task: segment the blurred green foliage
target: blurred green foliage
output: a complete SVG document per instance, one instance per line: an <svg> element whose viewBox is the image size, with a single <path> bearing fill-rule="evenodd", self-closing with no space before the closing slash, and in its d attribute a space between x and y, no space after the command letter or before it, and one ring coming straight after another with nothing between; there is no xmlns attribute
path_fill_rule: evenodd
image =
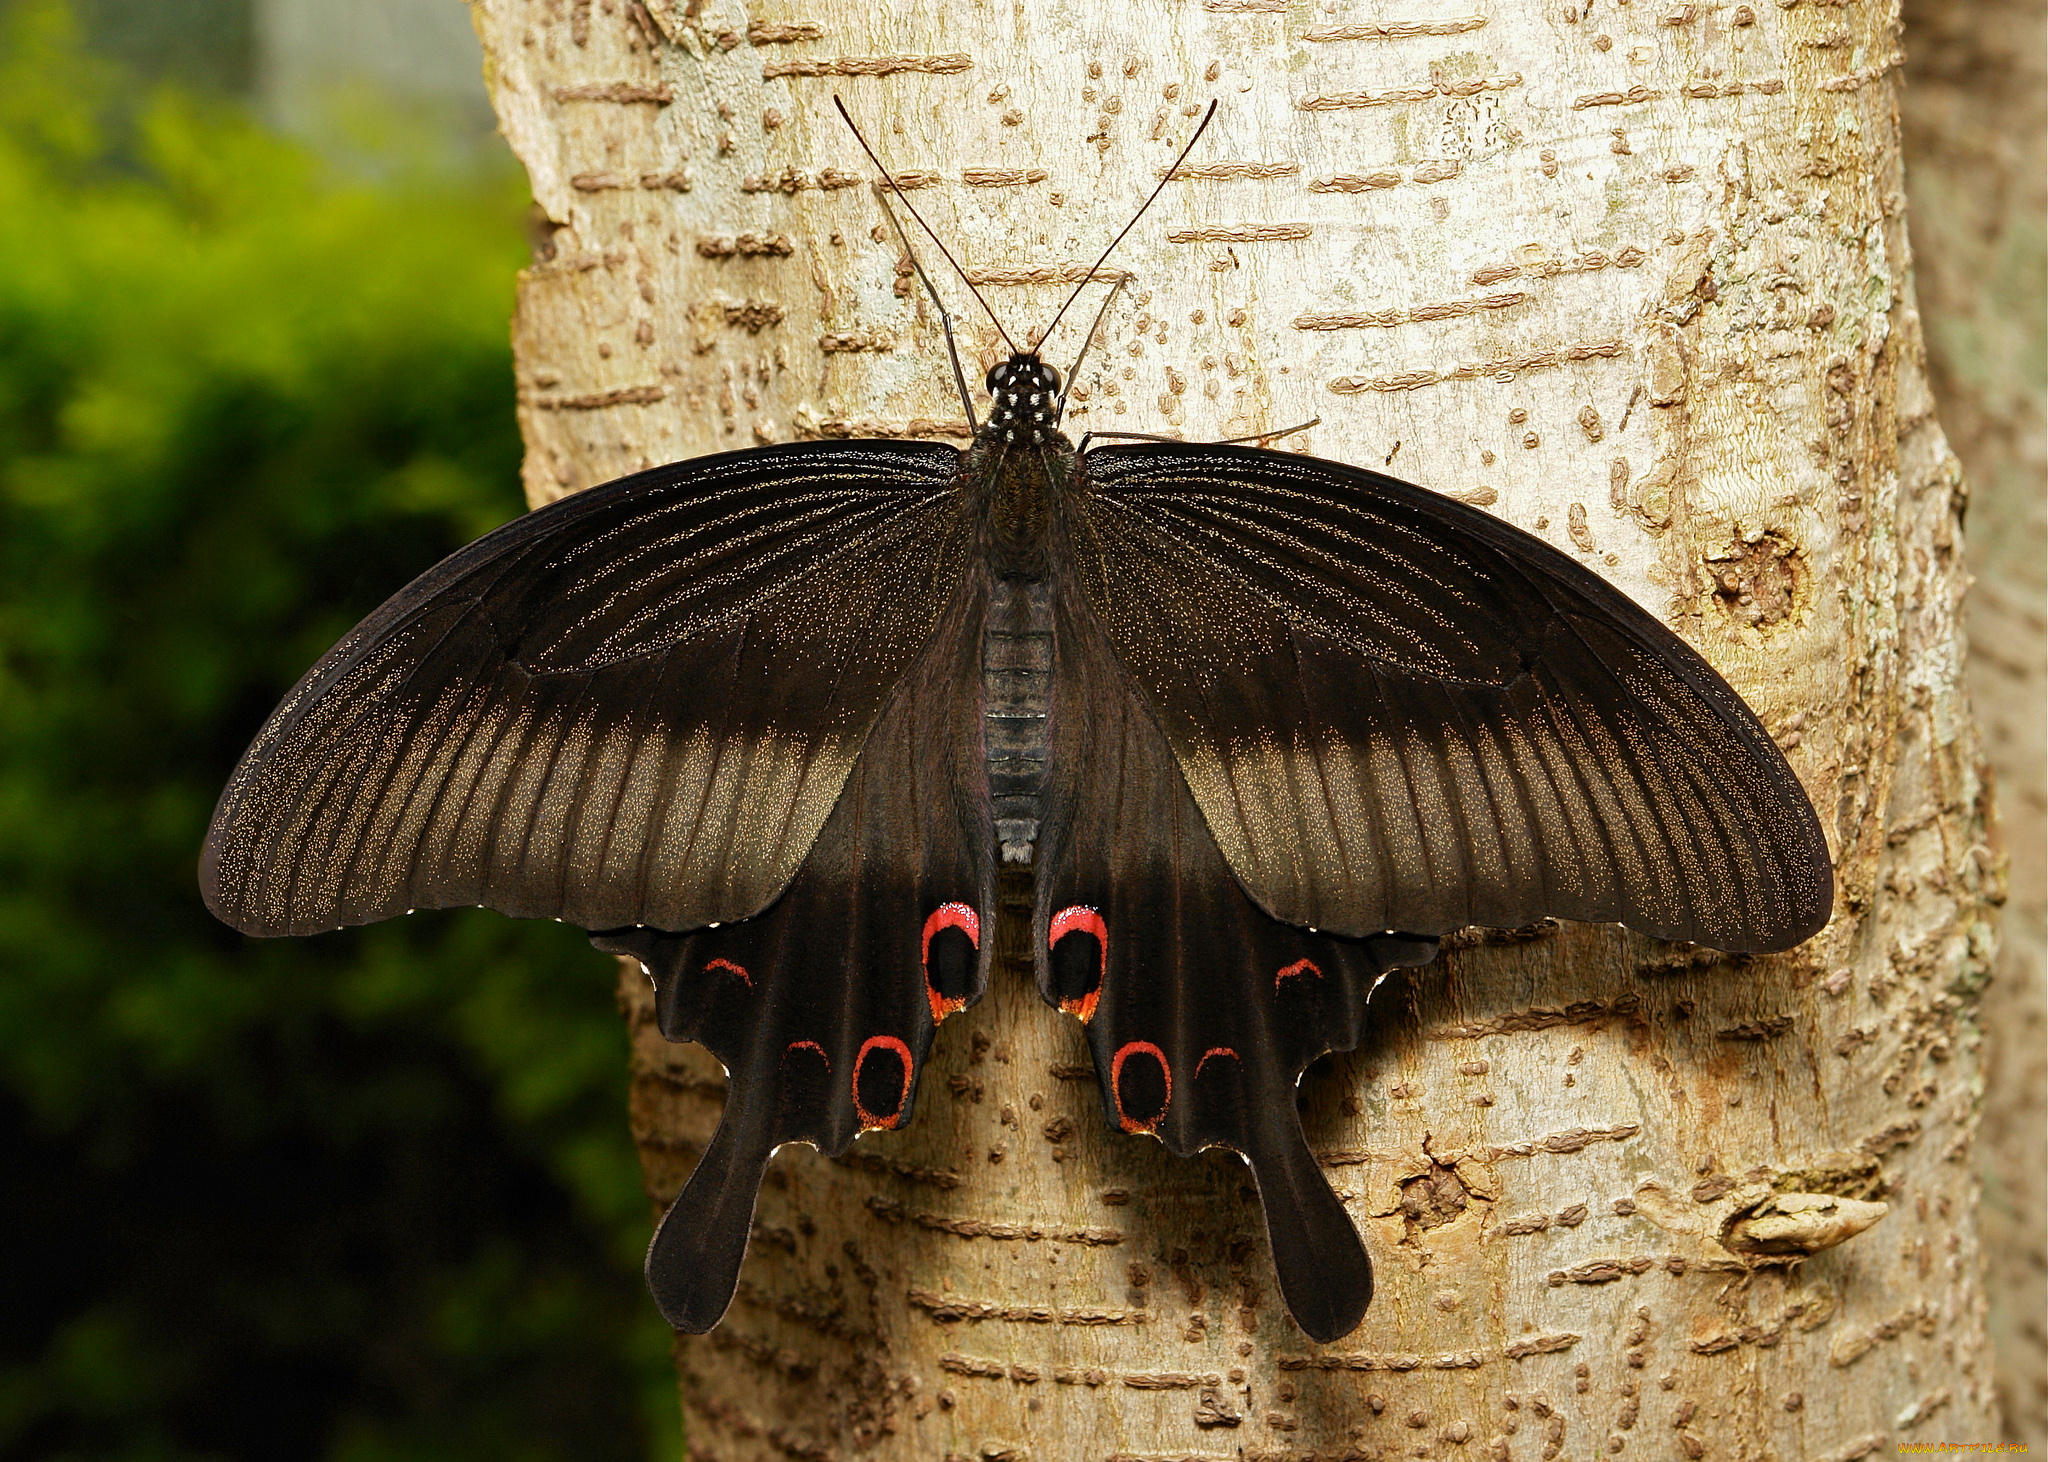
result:
<svg viewBox="0 0 2048 1462"><path fill-rule="evenodd" d="M347 182L234 113L165 91L139 100L80 50L65 10L46 0L0 7L0 1236L0 1459L621 1459L673 1453L676 1424L665 1337L636 1277L649 1219L624 1121L624 1036L611 999L612 967L573 930L474 914L426 917L310 940L251 942L214 923L197 899L194 864L215 795L264 714L326 646L388 593L457 545L520 511L507 320L523 249L515 180Z"/></svg>

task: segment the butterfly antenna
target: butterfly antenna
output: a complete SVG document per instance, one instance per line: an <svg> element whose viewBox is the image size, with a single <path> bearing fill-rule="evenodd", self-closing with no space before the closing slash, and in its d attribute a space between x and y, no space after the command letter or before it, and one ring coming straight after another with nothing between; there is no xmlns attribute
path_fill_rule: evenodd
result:
<svg viewBox="0 0 2048 1462"><path fill-rule="evenodd" d="M1101 266L1136 225L1174 176L1201 137L1217 111L1218 101L1212 100L1202 119L1174 162L1166 171L1160 182L1125 226L1086 273L1044 331L1039 335L1040 341L1049 338L1054 328Z"/></svg>
<svg viewBox="0 0 2048 1462"><path fill-rule="evenodd" d="M877 195L915 273L925 289L939 318L945 337L956 386L971 432L978 432L979 426L954 336L951 318L932 282L920 264L899 221L887 203L887 192L878 190Z"/></svg>
<svg viewBox="0 0 2048 1462"><path fill-rule="evenodd" d="M966 272L946 247L943 241L917 211L900 184L872 148L852 118L842 99L835 94L833 103L865 153L920 227L927 235L988 315L1005 343L1013 354L1020 353L1013 339ZM914 252L911 259L915 268Z"/></svg>
<svg viewBox="0 0 2048 1462"><path fill-rule="evenodd" d="M1320 424L1322 417L1318 416L1295 426L1220 441L1215 445L1231 445L1247 443L1264 443L1283 437L1307 431Z"/></svg>
<svg viewBox="0 0 2048 1462"><path fill-rule="evenodd" d="M1055 425L1063 417L1068 397L1079 374L1081 365L1091 347L1109 308L1127 281L1125 277L1119 276L1114 282L1089 328L1073 366L1066 376L1066 384L1059 397L1055 415Z"/></svg>

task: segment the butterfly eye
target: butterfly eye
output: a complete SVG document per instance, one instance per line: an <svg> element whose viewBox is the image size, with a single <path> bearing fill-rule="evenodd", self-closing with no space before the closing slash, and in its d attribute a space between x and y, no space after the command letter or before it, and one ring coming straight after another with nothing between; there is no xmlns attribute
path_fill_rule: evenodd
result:
<svg viewBox="0 0 2048 1462"><path fill-rule="evenodd" d="M1039 388L1049 393L1057 393L1061 387L1061 376L1057 370L1049 365L1040 363L1039 369Z"/></svg>
<svg viewBox="0 0 2048 1462"><path fill-rule="evenodd" d="M896 1037L883 1035L868 1038L857 1057L852 1086L854 1105L864 1130L895 1128L902 1116L910 1095L912 1059L906 1043Z"/></svg>
<svg viewBox="0 0 2048 1462"><path fill-rule="evenodd" d="M985 379L985 387L991 395L1000 395L1004 389L1010 373L1010 366L1008 362L1003 362L991 367Z"/></svg>
<svg viewBox="0 0 2048 1462"><path fill-rule="evenodd" d="M1119 1049L1113 1058L1111 1073L1112 1092L1122 1129L1128 1132L1150 1132L1156 1129L1170 1103L1172 1082L1170 1067L1162 1050L1150 1042L1131 1042Z"/></svg>

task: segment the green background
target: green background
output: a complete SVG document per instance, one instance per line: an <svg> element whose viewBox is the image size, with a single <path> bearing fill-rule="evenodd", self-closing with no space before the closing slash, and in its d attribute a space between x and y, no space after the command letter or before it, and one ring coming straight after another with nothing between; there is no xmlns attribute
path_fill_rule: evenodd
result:
<svg viewBox="0 0 2048 1462"><path fill-rule="evenodd" d="M87 50L73 11L42 0L0 5L0 1240L0 1459L607 1459L673 1455L677 1431L666 1336L637 1279L650 1216L625 1126L625 1038L612 1001L612 966L574 930L470 912L303 940L252 942L213 922L197 898L194 865L215 795L263 716L323 649L386 595L455 547L521 511L507 326L527 204L515 170L403 157L365 125L344 168L263 129L220 93Z"/></svg>

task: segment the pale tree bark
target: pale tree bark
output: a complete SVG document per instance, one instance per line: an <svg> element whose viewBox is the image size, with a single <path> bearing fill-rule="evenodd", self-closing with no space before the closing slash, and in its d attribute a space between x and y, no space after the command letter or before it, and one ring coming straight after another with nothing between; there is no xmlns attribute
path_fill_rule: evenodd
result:
<svg viewBox="0 0 2048 1462"><path fill-rule="evenodd" d="M1224 105L1197 155L1113 261L1131 279L1079 379L1073 425L1222 437L1323 419L1291 446L1392 470L1489 508L1582 559L1670 622L1733 680L1789 752L1837 851L1838 917L1791 955L1742 961L1586 926L1460 939L1440 964L1382 988L1368 1046L1317 1068L1303 1086L1308 1133L1376 1256L1380 1289L1362 1329L1330 1347L1308 1343L1278 1304L1255 1201L1234 1158L1182 1161L1105 1129L1079 1032L1014 978L940 1033L913 1123L830 1162L797 1148L775 1159L736 1305L718 1331L677 1346L690 1445L700 1458L1865 1457L1909 1441L1991 1437L1972 1155L1992 862L1960 673L1961 479L1933 420L1907 260L1896 119L1897 9L1884 3L1287 5L1261 0L859 7L788 0L750 15L729 0L475 0L499 111L548 223L549 254L526 276L515 335L534 501L688 454L811 435L958 433L936 322L913 293L858 149L829 107L837 90L1015 332L1034 328L1155 181L1209 97ZM636 1039L635 1125L656 1199L673 1195L719 1112L717 1064L660 1042L637 974L621 983ZM961 301L971 372L999 349ZM1047 352L1071 361L1078 325Z"/></svg>
<svg viewBox="0 0 2048 1462"><path fill-rule="evenodd" d="M1980 1151L1990 1333L2007 1437L2048 1446L2048 739L2048 358L2044 358L2044 320L2048 320L2048 6L2037 0L1908 0L1904 128L1916 276L1927 317L1930 375L1943 423L1970 480L1969 688L1999 795L1994 844L2008 857L2010 894L2001 920L1995 980L1985 994L1985 1119Z"/></svg>

